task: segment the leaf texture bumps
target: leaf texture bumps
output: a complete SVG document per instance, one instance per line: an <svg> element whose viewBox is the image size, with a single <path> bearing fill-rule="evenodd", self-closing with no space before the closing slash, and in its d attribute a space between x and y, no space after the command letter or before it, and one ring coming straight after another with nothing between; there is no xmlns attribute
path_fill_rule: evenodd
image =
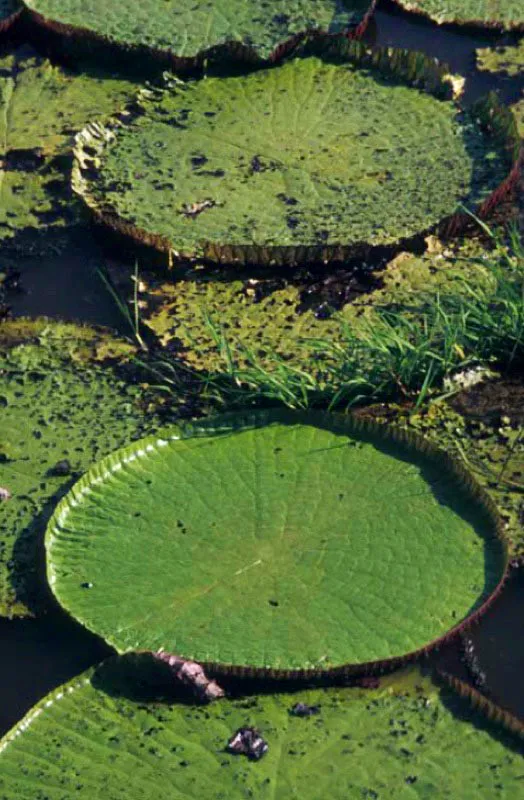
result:
<svg viewBox="0 0 524 800"><path fill-rule="evenodd" d="M180 702L169 688L168 678L144 657L127 656L84 675L45 698L0 744L0 794L4 800L34 800L40 796L50 800L91 800L98 796L111 800L141 800L145 797L183 798L285 800L289 798L347 800L386 796L392 800L429 797L441 800L451 797L463 800L513 800L521 795L522 751L518 740L491 724L448 688L440 690L416 668L383 680L379 690L341 688L266 695L219 701L203 708ZM251 725L261 732L270 749L258 763L226 752L226 743L238 727ZM304 718L289 713L298 702L318 708L318 714ZM168 702L160 703L154 692L164 690Z"/></svg>
<svg viewBox="0 0 524 800"><path fill-rule="evenodd" d="M352 31L364 21L374 4L371 0L212 0L123 0L109 5L105 0L90 0L89 4L81 0L26 0L26 5L44 23L64 32L94 37L124 48L146 48L156 53L179 59L193 60L204 54L222 47L227 49L242 48L245 52L268 60L280 47L311 30L338 33Z"/></svg>
<svg viewBox="0 0 524 800"><path fill-rule="evenodd" d="M476 208L498 186L509 170L505 145L485 134L475 117L459 111L455 104L414 88L386 70L361 67L353 63L334 64L313 57L293 60L283 66L238 77L211 78L143 95L142 112L130 114L127 121L102 135L98 127L88 128L78 139L74 186L94 211L111 226L161 250L169 250L181 258L206 258L220 262L240 260L261 263L295 263L343 258L364 248L394 245L431 228L456 211L459 201ZM98 140L100 149L94 161L88 157Z"/></svg>
<svg viewBox="0 0 524 800"><path fill-rule="evenodd" d="M400 658L429 645L478 608L495 588L504 570L504 547L494 535L492 519L439 460L393 442L381 429L367 433L347 418L277 411L220 418L144 440L103 460L61 501L48 528L46 539L49 581L57 598L71 614L122 652L132 649L165 650L190 659L234 670L292 672L344 670L349 666Z"/></svg>

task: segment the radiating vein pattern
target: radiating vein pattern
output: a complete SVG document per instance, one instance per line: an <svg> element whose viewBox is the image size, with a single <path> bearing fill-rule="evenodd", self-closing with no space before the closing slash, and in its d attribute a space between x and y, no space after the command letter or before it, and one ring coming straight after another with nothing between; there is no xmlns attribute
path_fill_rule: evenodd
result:
<svg viewBox="0 0 524 800"><path fill-rule="evenodd" d="M221 261L227 248L245 249L251 259L269 260L280 247L294 251L299 262L317 257L322 248L351 248L391 245L429 229L457 211L459 202L475 208L497 187L508 172L508 162L503 148L487 135L475 119L458 110L456 105L402 83L399 79L351 63L334 64L313 57L293 60L281 67L236 77L213 78L173 87L144 100L142 113L116 129L114 140L104 149L95 178L88 170L83 190L97 208L147 236L162 237L180 257L204 257Z"/></svg>
<svg viewBox="0 0 524 800"><path fill-rule="evenodd" d="M294 420L261 416L252 424L241 415L220 432L204 424L188 436L175 431L116 453L90 472L59 506L47 532L50 583L64 608L120 650L162 648L200 661L278 670L321 669L404 656L443 635L481 602L500 580L501 552L485 514L441 467L407 452L401 447Z"/></svg>

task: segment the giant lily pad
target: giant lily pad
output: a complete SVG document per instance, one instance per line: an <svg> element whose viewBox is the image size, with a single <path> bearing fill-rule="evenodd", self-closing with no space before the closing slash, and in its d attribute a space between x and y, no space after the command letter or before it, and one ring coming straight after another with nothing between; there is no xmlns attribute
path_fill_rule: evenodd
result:
<svg viewBox="0 0 524 800"><path fill-rule="evenodd" d="M145 440L113 454L91 470L59 504L46 533L49 582L56 596L71 614L122 652L131 649L166 650L231 671L270 671L281 674L341 670L398 659L425 649L471 615L480 613L499 583L505 568L505 547L495 534L501 531L494 508L463 472L422 441L398 442L394 433L340 416L272 411L212 419Z"/></svg>
<svg viewBox="0 0 524 800"><path fill-rule="evenodd" d="M346 257L376 247L393 247L454 216L460 201L484 214L515 183L515 169L493 199L492 193L507 176L519 147L511 115L490 99L469 112L461 112L455 104L413 86L429 85L437 94L451 90L442 70L423 56L402 51L366 50L356 42L336 51L343 63L331 63L316 57L296 59L280 67L235 77L206 79L185 84L178 81L163 90L142 94L141 108L107 128L88 126L78 137L73 185L101 221L127 235L180 259L205 258L219 262L239 261L292 264Z"/></svg>
<svg viewBox="0 0 524 800"><path fill-rule="evenodd" d="M2 324L0 333L0 409L2 422L0 433L0 485L10 493L10 499L0 503L0 615L19 616L40 610L47 600L39 557L45 525L57 500L92 462L133 438L152 430L155 421L140 409L138 387L127 385L118 375L111 361L122 359L132 348L99 331L68 324L55 324L45 321L32 322L15 321Z"/></svg>
<svg viewBox="0 0 524 800"><path fill-rule="evenodd" d="M192 62L219 49L225 50L230 56L236 53L248 58L273 59L284 52L299 39L313 30L331 33L362 33L375 4L374 0L272 0L271 4L262 4L256 0L216 0L212 3L201 0L124 0L110 9L104 0L91 0L88 5L81 0L25 0L25 4L39 23L60 33L92 41L109 43L115 47L133 51L146 51L178 65L185 62Z"/></svg>
<svg viewBox="0 0 524 800"><path fill-rule="evenodd" d="M522 30L524 26L524 0L394 0L397 4L406 10L425 16L440 24L446 23L462 25L474 25L499 29Z"/></svg>
<svg viewBox="0 0 524 800"><path fill-rule="evenodd" d="M0 142L0 240L10 240L23 230L48 229L49 225L61 227L78 219L79 207L70 191L69 180L73 135L94 114L111 115L127 102L136 91L134 82L109 75L104 78L95 74L76 74L55 66L39 57L28 55L26 49L0 59Z"/></svg>
<svg viewBox="0 0 524 800"><path fill-rule="evenodd" d="M145 657L130 656L107 663L56 691L38 705L0 743L0 790L3 800L33 800L39 796L52 800L90 800L98 796L111 800L138 800L150 796L240 800L245 797L314 800L324 797L340 800L387 797L393 800L412 797L457 798L464 800L488 800L520 797L522 785L522 748L519 740L491 722L448 688L440 689L416 669L385 679L379 689L368 691L353 688L313 690L220 701L208 707L191 707L171 697L171 703L143 703L162 689L168 692L168 676ZM257 762L226 752L226 744L236 729L247 724L257 728L270 746L266 755ZM289 713L299 702L317 711L307 718ZM149 680L151 691L143 690Z"/></svg>

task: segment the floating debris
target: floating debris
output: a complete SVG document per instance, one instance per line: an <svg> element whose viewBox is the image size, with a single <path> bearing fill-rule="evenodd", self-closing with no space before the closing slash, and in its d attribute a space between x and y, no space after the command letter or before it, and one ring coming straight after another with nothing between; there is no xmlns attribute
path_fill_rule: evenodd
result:
<svg viewBox="0 0 524 800"><path fill-rule="evenodd" d="M187 217L191 217L192 218L196 217L200 214L205 210L214 207L216 204L216 202L212 200L204 200L204 201L187 204L182 209L181 213Z"/></svg>
<svg viewBox="0 0 524 800"><path fill-rule="evenodd" d="M481 668L479 659L475 651L475 646L473 641L470 637L462 636L462 660L466 668L475 687L479 690L485 693L488 691L486 674Z"/></svg>
<svg viewBox="0 0 524 800"><path fill-rule="evenodd" d="M65 476L71 474L72 470L71 464L68 459L64 459L57 462L49 471L49 475L56 476Z"/></svg>
<svg viewBox="0 0 524 800"><path fill-rule="evenodd" d="M154 656L170 666L176 678L186 685L190 687L198 698L204 702L209 702L224 697L224 690L219 686L217 682L208 678L205 673L201 665L196 662L186 660L176 655L167 653L163 651L158 651Z"/></svg>
<svg viewBox="0 0 524 800"><path fill-rule="evenodd" d="M11 495L10 491L6 488L2 487L0 487L0 501L6 501L10 499Z"/></svg>
<svg viewBox="0 0 524 800"><path fill-rule="evenodd" d="M267 752L269 748L268 744L254 727L243 727L238 729L234 735L229 740L226 748L228 752L239 755L244 755L253 760L260 760Z"/></svg>
<svg viewBox="0 0 524 800"><path fill-rule="evenodd" d="M315 705L311 706L305 703L298 702L289 710L289 714L293 716L302 717L306 717L318 714L320 713L320 705Z"/></svg>

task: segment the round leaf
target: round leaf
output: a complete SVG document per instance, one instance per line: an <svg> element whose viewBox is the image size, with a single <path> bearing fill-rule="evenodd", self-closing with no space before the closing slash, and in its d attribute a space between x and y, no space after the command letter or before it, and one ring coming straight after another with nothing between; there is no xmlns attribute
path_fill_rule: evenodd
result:
<svg viewBox="0 0 524 800"><path fill-rule="evenodd" d="M228 78L210 78L141 95L141 112L133 112L106 131L91 125L79 135L73 186L103 222L123 233L182 259L205 258L218 262L282 263L291 264L343 258L377 247L391 247L432 228L454 214L460 202L474 208L482 204L508 173L509 161L503 138L490 136L481 122L482 114L459 111L455 103L414 88L401 76L400 63L421 83L430 67L418 55L377 51L368 58L382 59L380 68L365 65L366 53L361 48L352 53L358 63L329 63L315 57L293 60L280 67ZM496 119L498 114L491 106L483 116Z"/></svg>
<svg viewBox="0 0 524 800"><path fill-rule="evenodd" d="M504 569L505 550L494 534L494 518L462 483L457 469L421 442L409 446L395 441L393 434L341 416L275 411L213 419L142 441L116 453L92 469L60 503L47 531L48 577L58 599L71 614L122 652L130 649L165 650L199 661L237 670L326 671L403 657L428 646L479 607L496 587Z"/></svg>
<svg viewBox="0 0 524 800"><path fill-rule="evenodd" d="M387 679L378 690L329 689L219 701L207 707L196 707L173 701L172 689L169 703L144 703L154 698L154 689L169 692L168 677L145 659L132 657L109 663L58 690L41 703L0 743L0 794L4 800L71 800L94 800L142 800L146 797L181 798L283 800L290 798L344 800L426 798L459 798L463 800L512 800L522 795L522 750L517 739L498 730L449 689L440 690L416 669ZM248 725L256 728L270 747L260 762L226 752L226 744L239 727ZM318 712L304 718L289 713L299 702Z"/></svg>
<svg viewBox="0 0 524 800"><path fill-rule="evenodd" d="M277 48L282 47L307 31L320 30L331 33L346 32L358 26L365 20L374 4L371 0L271 0L271 4L262 4L257 0L175 0L123 0L109 7L105 0L90 0L89 4L81 0L26 0L25 4L41 23L67 33L107 42L122 48L146 48L158 55L170 56L175 60L196 58L219 47L239 48L263 59L276 55Z"/></svg>

